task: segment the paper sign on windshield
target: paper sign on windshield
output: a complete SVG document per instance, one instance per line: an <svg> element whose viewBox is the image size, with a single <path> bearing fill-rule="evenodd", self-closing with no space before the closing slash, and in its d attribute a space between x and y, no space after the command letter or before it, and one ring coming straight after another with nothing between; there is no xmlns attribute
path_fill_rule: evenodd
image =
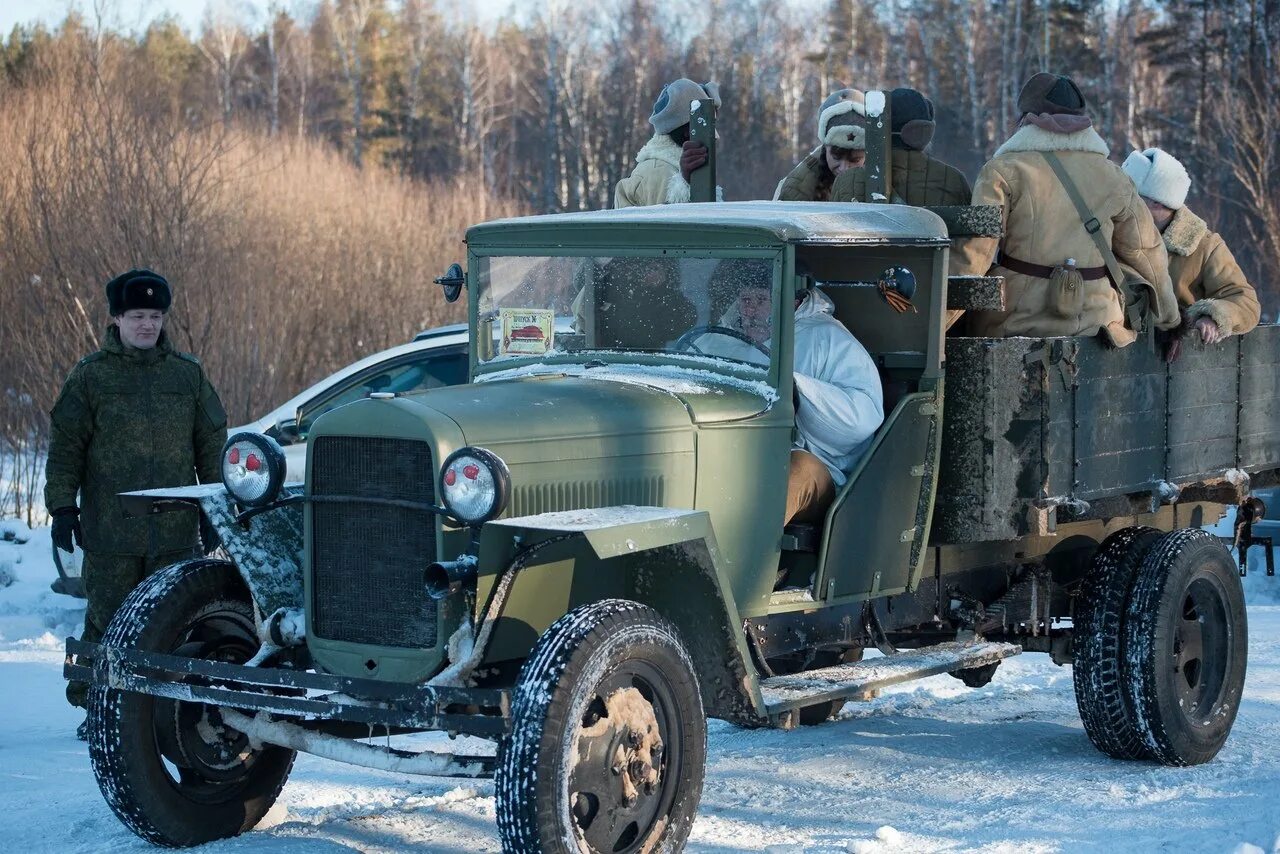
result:
<svg viewBox="0 0 1280 854"><path fill-rule="evenodd" d="M549 351L553 346L554 324L554 310L547 309L500 308L501 338L500 353L504 355L541 355Z"/></svg>

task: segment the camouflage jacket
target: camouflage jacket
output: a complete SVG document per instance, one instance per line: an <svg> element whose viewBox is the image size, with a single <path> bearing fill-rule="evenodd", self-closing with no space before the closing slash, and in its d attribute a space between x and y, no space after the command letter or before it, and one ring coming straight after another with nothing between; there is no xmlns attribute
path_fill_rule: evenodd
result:
<svg viewBox="0 0 1280 854"><path fill-rule="evenodd" d="M125 519L116 494L121 492L217 481L220 477L220 453L226 438L226 414L196 357L174 350L163 331L155 348L140 351L122 345L116 326L110 326L101 350L82 359L71 371L51 412L51 441L46 470L45 503L49 511L76 506L79 493L84 546L88 552L123 555L154 555L193 547L198 543L195 511L178 511L137 519Z"/></svg>

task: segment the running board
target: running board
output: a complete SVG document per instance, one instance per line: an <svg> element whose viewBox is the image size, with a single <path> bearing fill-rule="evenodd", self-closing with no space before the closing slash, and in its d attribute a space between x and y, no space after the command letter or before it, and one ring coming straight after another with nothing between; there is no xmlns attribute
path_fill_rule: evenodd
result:
<svg viewBox="0 0 1280 854"><path fill-rule="evenodd" d="M760 686L768 717L777 725L787 728L794 725L792 712L801 708L871 693L875 690L903 682L995 663L1023 651L1019 645L997 642L947 642L933 646L897 652L893 655L792 674L761 679Z"/></svg>

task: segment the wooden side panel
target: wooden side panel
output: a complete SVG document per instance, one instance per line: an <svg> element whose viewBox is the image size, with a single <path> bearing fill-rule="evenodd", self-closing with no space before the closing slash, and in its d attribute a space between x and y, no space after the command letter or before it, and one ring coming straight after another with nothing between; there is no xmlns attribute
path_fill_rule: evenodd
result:
<svg viewBox="0 0 1280 854"><path fill-rule="evenodd" d="M1183 482L1205 477L1219 476L1236 465L1237 391L1241 338L1234 336L1219 345L1207 348L1184 343L1181 357L1169 367L1168 418L1168 453L1165 480Z"/></svg>
<svg viewBox="0 0 1280 854"><path fill-rule="evenodd" d="M1072 497L1087 500L1121 493L1149 491L1164 475L1164 425L1167 387L1165 365L1162 359L1141 343L1118 350L1107 349L1096 339L1080 340L1076 359L1075 456L1077 461L1074 484L1069 493Z"/></svg>
<svg viewBox="0 0 1280 854"><path fill-rule="evenodd" d="M1250 473L1280 467L1280 326L1260 326L1241 339L1240 380L1240 424L1237 450L1238 467Z"/></svg>
<svg viewBox="0 0 1280 854"><path fill-rule="evenodd" d="M1008 540L1031 534L1036 523L1052 529L1057 505L1072 500L1072 511L1104 513L1116 505L1103 499L1147 500L1164 480L1183 485L1222 481L1233 467L1255 474L1280 470L1280 327L1267 326L1210 348L1185 342L1180 360L1171 365L1141 341L1116 351L1095 339L947 339L947 369L942 460L933 528L935 545Z"/></svg>

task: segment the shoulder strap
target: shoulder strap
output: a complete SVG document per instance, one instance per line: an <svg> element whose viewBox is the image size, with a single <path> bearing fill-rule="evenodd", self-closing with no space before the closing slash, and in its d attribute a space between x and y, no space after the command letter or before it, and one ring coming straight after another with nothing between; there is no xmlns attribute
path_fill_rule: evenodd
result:
<svg viewBox="0 0 1280 854"><path fill-rule="evenodd" d="M1101 233L1101 224L1091 211L1057 154L1051 151L1040 151L1054 172L1076 209L1084 228L1093 240L1101 254L1108 271L1111 282L1119 297L1131 329L1138 331L1141 327L1147 307L1147 299L1137 294L1126 294L1122 286L1126 278L1107 240Z"/></svg>

